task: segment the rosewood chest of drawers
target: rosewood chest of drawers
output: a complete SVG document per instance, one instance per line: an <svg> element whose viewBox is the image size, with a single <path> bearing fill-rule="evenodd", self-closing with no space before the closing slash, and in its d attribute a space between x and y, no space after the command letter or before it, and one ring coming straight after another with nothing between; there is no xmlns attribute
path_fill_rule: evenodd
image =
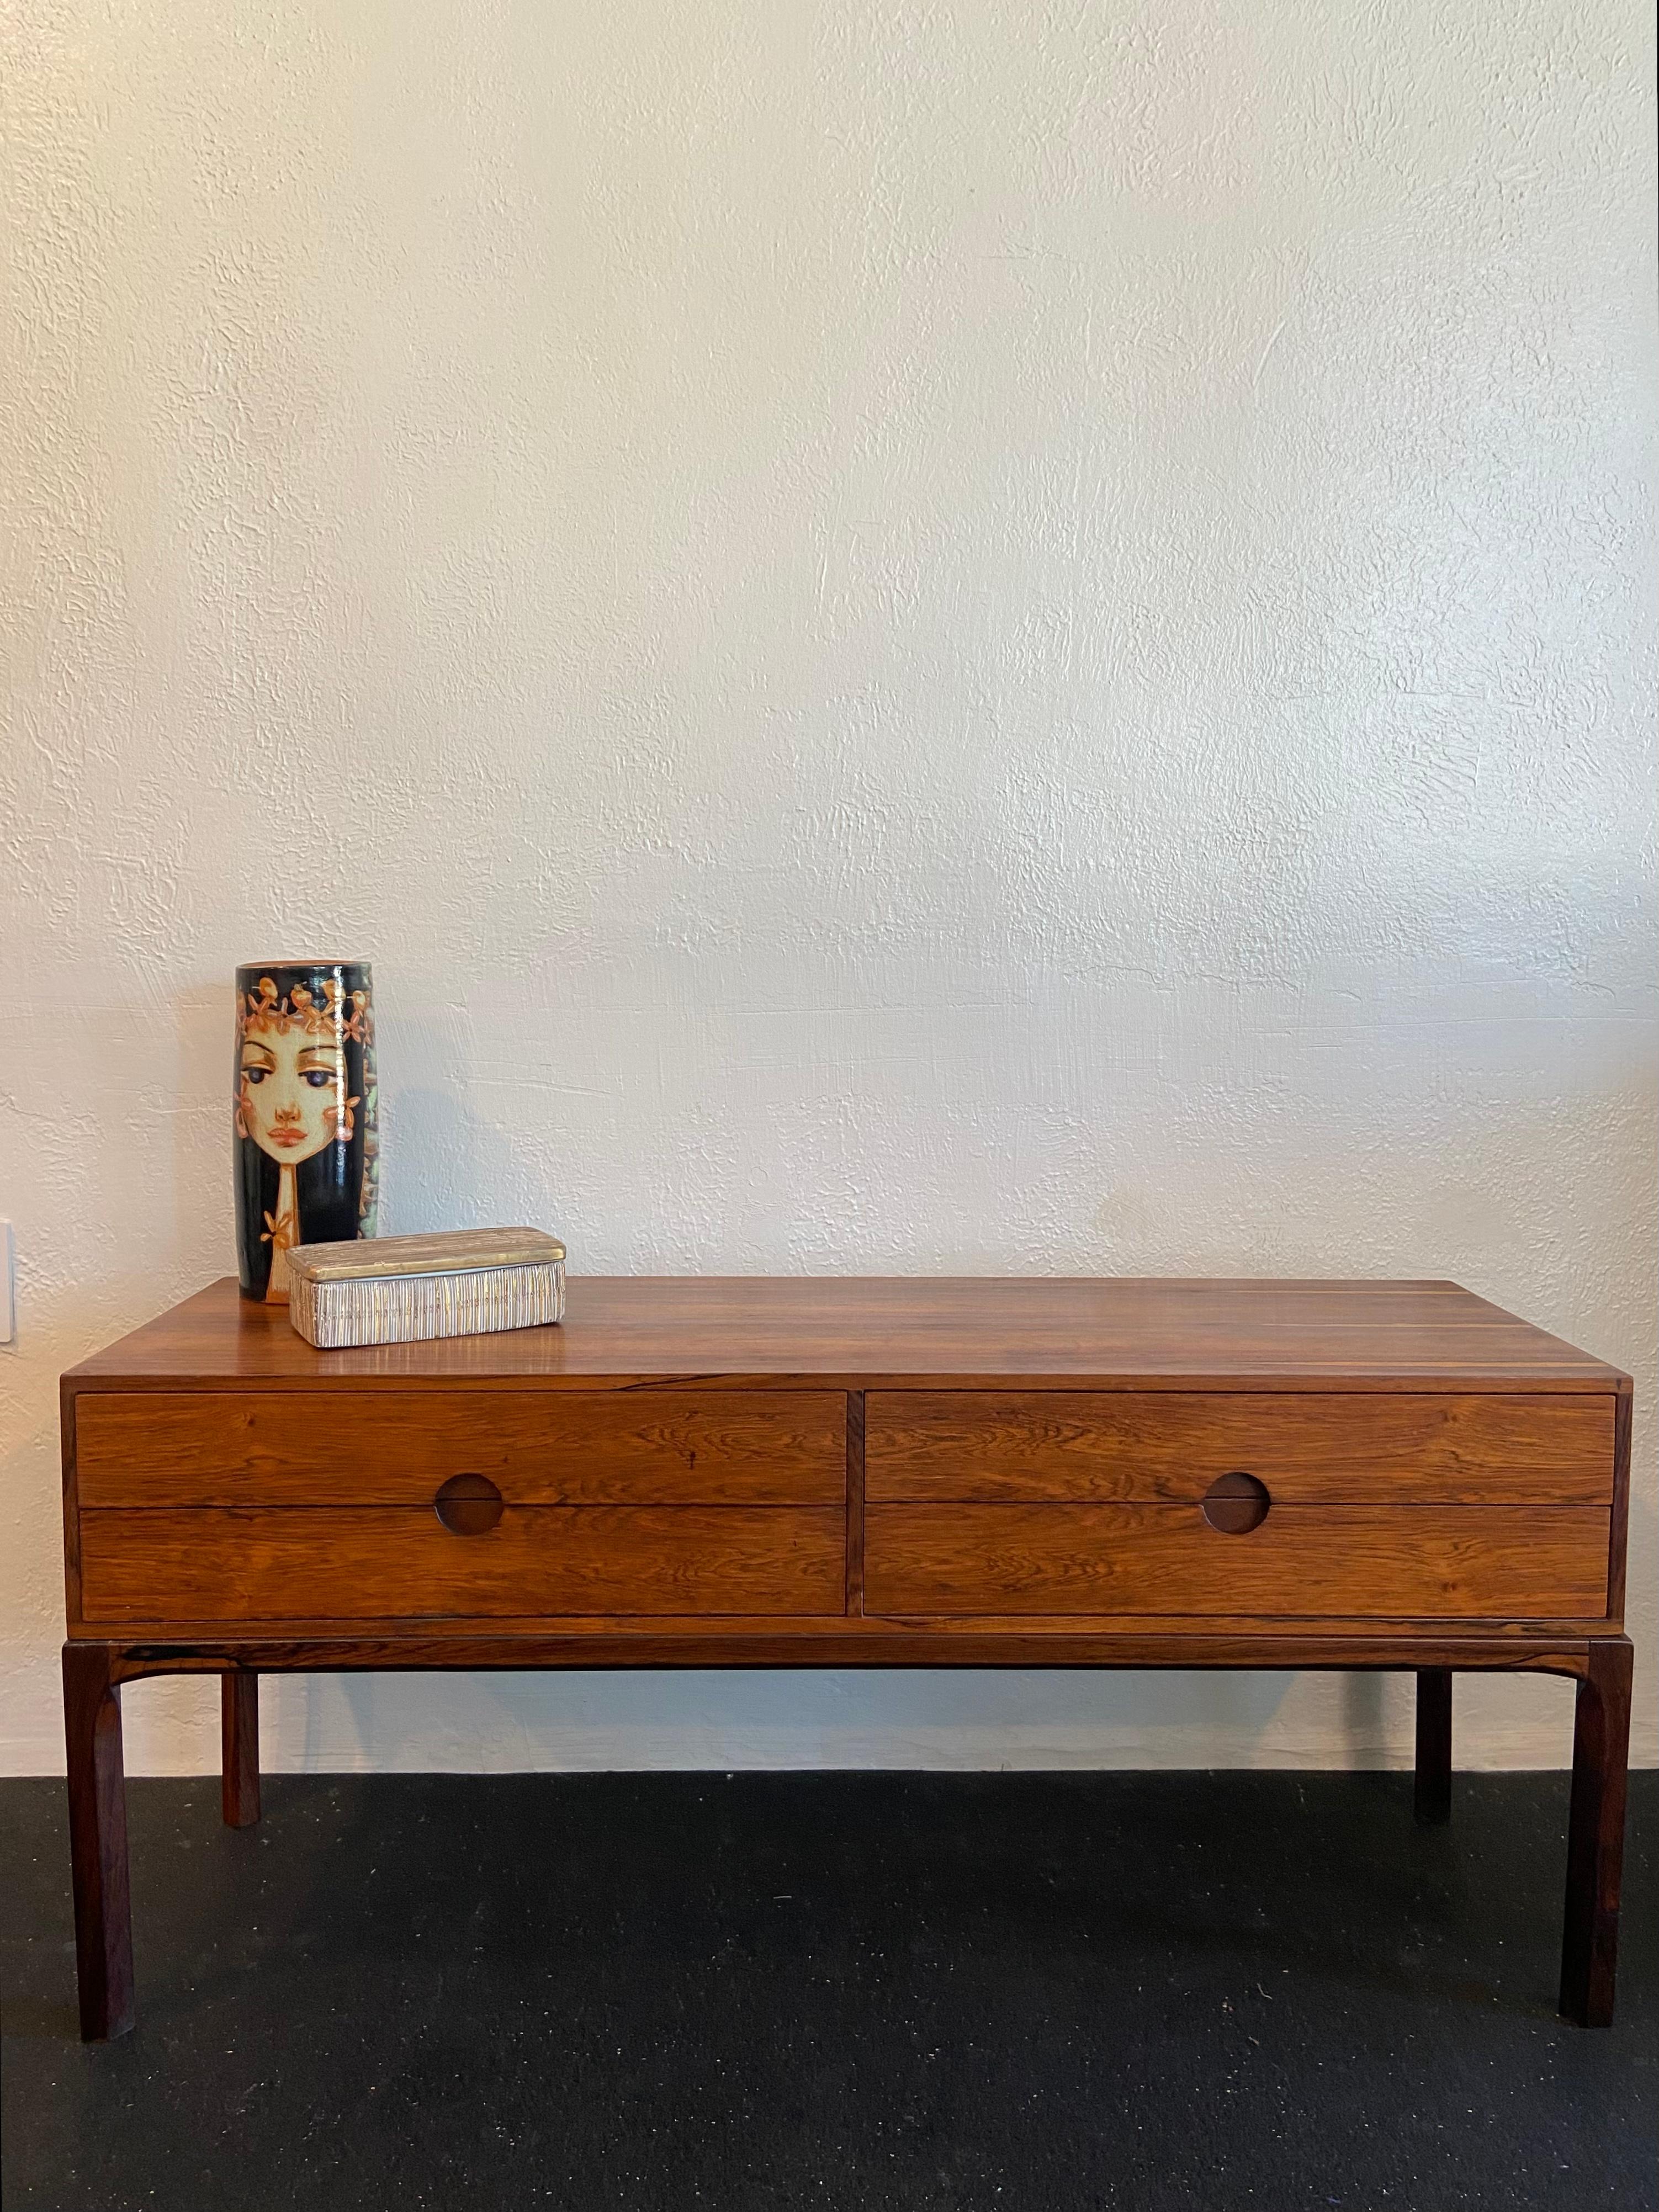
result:
<svg viewBox="0 0 1659 2212"><path fill-rule="evenodd" d="M320 1352L222 1282L65 1376L63 1401L68 1634L64 1659L82 2024L88 2039L119 2033L133 2018L119 1717L120 1683L152 1674L210 1671L223 1676L224 1813L234 1826L258 1817L258 1676L303 1669L814 1665L1398 1668L1418 1676L1417 1811L1443 1819L1450 1803L1452 1673L1458 1668L1564 1673L1578 1682L1561 2005L1586 2024L1611 2017L1632 1661L1621 1620L1631 1396L1626 1376L1449 1283L753 1279L574 1279L563 1326L430 1344Z"/></svg>

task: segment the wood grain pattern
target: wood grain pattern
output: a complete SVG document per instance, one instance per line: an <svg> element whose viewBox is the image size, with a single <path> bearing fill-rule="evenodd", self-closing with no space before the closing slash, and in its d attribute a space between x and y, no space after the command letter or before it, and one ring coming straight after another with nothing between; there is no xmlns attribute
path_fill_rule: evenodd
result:
<svg viewBox="0 0 1659 2212"><path fill-rule="evenodd" d="M255 1504L428 1504L442 1482L461 1473L487 1475L513 1504L840 1503L845 1486L845 1398L833 1391L747 1394L712 1389L569 1395L461 1386L448 1391L341 1398L309 1391L86 1393L77 1411L79 1498L86 1508Z"/></svg>
<svg viewBox="0 0 1659 2212"><path fill-rule="evenodd" d="M1610 1392L1620 1381L1617 1370L1450 1283L1098 1279L571 1278L563 1325L424 1344L320 1352L302 1341L281 1311L240 1300L234 1280L216 1284L75 1369L75 1389L305 1382L351 1392L471 1380L555 1389L688 1385L717 1376L723 1387L784 1387L811 1379L846 1389L970 1382L994 1387L1141 1387L1408 1389L1437 1387Z"/></svg>
<svg viewBox="0 0 1659 2212"><path fill-rule="evenodd" d="M225 1674L222 1680L222 1815L225 1825L239 1828L256 1824L261 1817L258 1673L236 1668Z"/></svg>
<svg viewBox="0 0 1659 2212"><path fill-rule="evenodd" d="M81 1620L79 1491L76 1460L77 1396L67 1377L60 1377L59 1392L66 1616L70 1625Z"/></svg>
<svg viewBox="0 0 1659 2212"><path fill-rule="evenodd" d="M247 1667L263 1674L359 1669L378 1671L727 1668L775 1666L1186 1669L1329 1668L1346 1672L1407 1670L1418 1667L1583 1677L1595 1635L1571 1626L1474 1628L1461 1623L1250 1622L1144 1620L937 1616L922 1620L634 1619L408 1623L351 1627L310 1621L268 1629L203 1623L187 1634L123 1630L115 1660L118 1680Z"/></svg>
<svg viewBox="0 0 1659 2212"><path fill-rule="evenodd" d="M1633 1404L1633 1395L1629 1381L1621 1381L1615 1403L1613 1495L1609 1535L1608 1613L1616 1621L1622 1621L1626 1607L1629 1505Z"/></svg>
<svg viewBox="0 0 1659 2212"><path fill-rule="evenodd" d="M1633 1656L1629 1642L1622 1638L1592 1644L1576 1700L1574 1753L1570 1812L1566 1903L1559 2006L1564 2016L1585 2027L1609 2026L1613 2008L1627 1787L1627 1762Z"/></svg>
<svg viewBox="0 0 1659 2212"><path fill-rule="evenodd" d="M847 1541L846 1566L846 1613L855 1617L863 1612L865 1482L865 1399L862 1392L848 1394L846 1419Z"/></svg>
<svg viewBox="0 0 1659 2212"><path fill-rule="evenodd" d="M1607 1512L1589 1507L1328 1506L1276 1504L1261 1527L1243 1538L1217 1534L1188 1505L1141 1504L867 1504L866 1518L865 1601L867 1613L1093 1613L1246 1612L1273 1619L1335 1613L1356 1618L1492 1616L1545 1620L1595 1613L1605 1601Z"/></svg>
<svg viewBox="0 0 1659 2212"><path fill-rule="evenodd" d="M114 1652L106 1644L65 1644L62 1656L70 1844L81 2033L85 2041L123 2035L134 2025L135 1999L120 1702Z"/></svg>
<svg viewBox="0 0 1659 2212"><path fill-rule="evenodd" d="M272 1310L218 1284L64 1377L65 1719L84 2032L114 2033L132 2018L118 1683L164 1672L223 1673L226 1816L257 1807L257 1674L320 1668L839 1666L1413 1668L1419 1674L1419 1806L1436 1812L1449 1775L1451 1669L1566 1673L1580 1681L1562 1999L1573 2016L1599 2021L1612 2009L1631 1655L1607 1609L1622 1602L1631 1386L1616 1370L1446 1283L574 1279L565 1326L434 1343L319 1353ZM1199 1499L1264 1483L1267 1517L1212 1500L1207 1527Z"/></svg>
<svg viewBox="0 0 1659 2212"><path fill-rule="evenodd" d="M208 1621L528 1614L838 1614L844 1605L844 1516L840 1507L511 1507L487 1534L453 1536L429 1510L264 1506L83 1512L83 1600L88 1620L112 1625L160 1614Z"/></svg>
<svg viewBox="0 0 1659 2212"><path fill-rule="evenodd" d="M1610 1506L1613 1481L1615 1397L1346 1393L989 1392L870 1393L866 1411L866 1489L869 1502L1199 1499L1219 1476L1242 1470L1264 1481L1275 1502L1577 1503Z"/></svg>
<svg viewBox="0 0 1659 2212"><path fill-rule="evenodd" d="M1286 1618L1224 1614L891 1614L854 1617L833 1613L806 1615L495 1614L480 1622L464 1616L361 1617L349 1623L309 1617L270 1624L171 1619L123 1621L118 1632L123 1650L149 1653L210 1649L239 1655L226 1662L267 1670L254 1655L276 1638L288 1647L353 1644L450 1653L430 1664L470 1667L482 1638L495 1648L520 1651L523 1665L910 1666L927 1668L1022 1666L1358 1666L1385 1663L1363 1656L1387 1644L1394 1668L1498 1663L1490 1659L1431 1660L1426 1647L1522 1655L1534 1648L1577 1649L1609 1632L1603 1615L1526 1622L1488 1615L1454 1620L1394 1615L1382 1621L1327 1615ZM83 1626L79 1638L102 1643L112 1631Z"/></svg>

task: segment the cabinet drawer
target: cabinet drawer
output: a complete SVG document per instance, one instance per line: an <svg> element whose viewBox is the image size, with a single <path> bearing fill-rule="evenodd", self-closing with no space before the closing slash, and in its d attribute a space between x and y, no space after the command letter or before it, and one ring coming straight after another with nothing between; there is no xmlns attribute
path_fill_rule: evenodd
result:
<svg viewBox="0 0 1659 2212"><path fill-rule="evenodd" d="M840 1504L845 1494L845 1398L838 1393L656 1389L572 1393L458 1387L429 1393L84 1393L76 1403L76 1468L82 1508L222 1505L428 1505L444 1480L465 1472L487 1475L510 1504Z"/></svg>
<svg viewBox="0 0 1659 2212"><path fill-rule="evenodd" d="M844 1608L844 1516L839 1508L592 1506L508 1506L486 1534L453 1535L430 1510L368 1507L88 1510L81 1516L82 1617L88 1622L252 1622L595 1614L716 1615L842 1614Z"/></svg>
<svg viewBox="0 0 1659 2212"><path fill-rule="evenodd" d="M1405 1502L1481 1504L1529 1502L1611 1506L1615 1401L1611 1395L1117 1391L1114 1392L871 1392L866 1401L866 1498L871 1501L1184 1501L1200 1499L1220 1475L1237 1469L1257 1476L1279 1504L1351 1504Z"/></svg>
<svg viewBox="0 0 1659 2212"><path fill-rule="evenodd" d="M1538 1620L1602 1617L1607 1601L1609 1512L1589 1507L1273 1505L1260 1526L1242 1535L1220 1533L1192 1504L1133 1504L871 1505L866 1516L865 1595L866 1613L931 1614L1086 1614Z"/></svg>

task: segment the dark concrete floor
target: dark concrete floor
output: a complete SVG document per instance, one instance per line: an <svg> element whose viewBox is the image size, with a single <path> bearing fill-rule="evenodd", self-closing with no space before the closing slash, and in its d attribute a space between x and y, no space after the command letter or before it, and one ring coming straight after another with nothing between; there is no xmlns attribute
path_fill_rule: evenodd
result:
<svg viewBox="0 0 1659 2212"><path fill-rule="evenodd" d="M238 1834L218 1826L216 1784L139 1781L131 1790L140 2026L122 2043L84 2049L76 2040L61 1784L0 1783L0 1880L5 1901L4 2203L9 2212L548 2206L780 2212L799 2207L1103 2212L1602 2207L1632 2212L1656 2204L1659 1775L1635 1777L1619 2024L1584 2033L1554 2018L1565 1777L1462 1778L1449 1830L1416 1830L1405 1776L1107 1774L268 1778L264 1824Z"/></svg>

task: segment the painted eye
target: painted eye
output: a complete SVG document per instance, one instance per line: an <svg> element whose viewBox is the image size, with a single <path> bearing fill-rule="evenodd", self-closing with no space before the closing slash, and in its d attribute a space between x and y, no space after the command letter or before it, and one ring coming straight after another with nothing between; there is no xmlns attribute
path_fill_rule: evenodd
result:
<svg viewBox="0 0 1659 2212"><path fill-rule="evenodd" d="M257 1085L264 1081L270 1071L261 1066L253 1066L246 1067L242 1070L243 1079L251 1085Z"/></svg>
<svg viewBox="0 0 1659 2212"><path fill-rule="evenodd" d="M336 1079L331 1073L319 1069L302 1070L303 1080L315 1090L331 1086Z"/></svg>

